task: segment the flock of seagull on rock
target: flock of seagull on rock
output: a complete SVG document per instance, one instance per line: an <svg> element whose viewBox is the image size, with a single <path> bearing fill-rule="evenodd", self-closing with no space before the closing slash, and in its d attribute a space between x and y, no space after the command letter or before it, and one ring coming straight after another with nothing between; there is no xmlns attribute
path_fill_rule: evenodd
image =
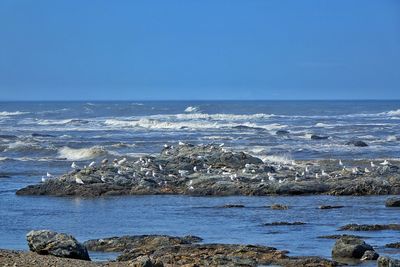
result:
<svg viewBox="0 0 400 267"><path fill-rule="evenodd" d="M313 167L308 164L297 164L294 160L289 164L274 164L272 163L268 166L273 167L268 171L254 171L252 164L246 164L243 169L239 170L230 169L225 167L214 169L210 165L204 164L201 166L194 166L192 171L186 170L177 170L176 174L164 171L165 167L161 164L155 165L151 157L141 157L133 163L140 166L137 171L129 174L135 178L160 178L164 177L177 178L197 178L189 176L195 173L220 175L234 182L240 181L240 177L247 177L253 180L257 179L262 183L268 182L275 183L283 183L291 181L299 182L306 179L338 178L349 174L356 175L367 174L380 168L372 160L370 163L370 169L365 167L364 169L357 167L348 168L343 164L342 160L339 159L336 171L328 172L323 169ZM114 159L112 166L116 168L118 175L126 175L126 170L130 168L124 165L128 162L126 157L121 159ZM42 177L42 183L54 177L52 174L48 173ZM91 168L95 168L97 163L93 160L88 166L84 166L83 169ZM70 168L77 171L82 169L73 161ZM381 166L389 166L392 164L387 160L378 164ZM193 191L193 180L190 179L187 184L189 189ZM84 184L84 182L80 177L75 177L76 184ZM169 179L162 179L158 185L166 185ZM104 166L108 163L107 159L101 160L101 165ZM108 179L101 175L101 181L105 183ZM180 141L179 146L186 145ZM172 147L165 144L164 148ZM278 174L282 171L282 175ZM220 147L224 146L221 143Z"/></svg>

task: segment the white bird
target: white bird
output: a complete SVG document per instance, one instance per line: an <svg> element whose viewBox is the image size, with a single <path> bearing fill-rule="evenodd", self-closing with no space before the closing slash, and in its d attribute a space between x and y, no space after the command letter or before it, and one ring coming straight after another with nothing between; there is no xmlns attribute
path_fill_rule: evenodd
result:
<svg viewBox="0 0 400 267"><path fill-rule="evenodd" d="M76 177L75 180L76 183L79 184L84 184L84 183L80 178Z"/></svg>
<svg viewBox="0 0 400 267"><path fill-rule="evenodd" d="M89 167L94 167L96 163L94 162L96 161L92 161L89 165Z"/></svg>
<svg viewBox="0 0 400 267"><path fill-rule="evenodd" d="M152 173L152 177L155 178L156 177L156 173L153 169Z"/></svg>
<svg viewBox="0 0 400 267"><path fill-rule="evenodd" d="M284 182L283 180L279 179L278 183L280 184Z"/></svg>
<svg viewBox="0 0 400 267"><path fill-rule="evenodd" d="M71 168L75 169L79 168L77 164L74 162L71 164Z"/></svg>
<svg viewBox="0 0 400 267"><path fill-rule="evenodd" d="M191 179L188 184L188 185L192 185L193 181Z"/></svg>
<svg viewBox="0 0 400 267"><path fill-rule="evenodd" d="M371 168L375 168L376 166L372 160L371 163L370 161Z"/></svg>
<svg viewBox="0 0 400 267"><path fill-rule="evenodd" d="M120 176L121 175L123 174L121 170L119 168L117 172Z"/></svg>
<svg viewBox="0 0 400 267"><path fill-rule="evenodd" d="M162 171L163 169L162 165L160 163L159 165L159 170Z"/></svg>
<svg viewBox="0 0 400 267"><path fill-rule="evenodd" d="M101 180L102 182L106 182L106 180L104 176L101 176Z"/></svg>
<svg viewBox="0 0 400 267"><path fill-rule="evenodd" d="M365 168L364 172L366 173L370 173L370 170L367 168Z"/></svg>
<svg viewBox="0 0 400 267"><path fill-rule="evenodd" d="M339 160L339 165L342 166L343 166L343 164L341 160Z"/></svg>
<svg viewBox="0 0 400 267"><path fill-rule="evenodd" d="M309 173L309 170L307 165L305 168L305 173Z"/></svg>
<svg viewBox="0 0 400 267"><path fill-rule="evenodd" d="M190 185L189 190L194 190L194 188L195 187L191 186Z"/></svg>
<svg viewBox="0 0 400 267"><path fill-rule="evenodd" d="M222 143L218 146L221 147L225 146L224 145L224 143Z"/></svg>
<svg viewBox="0 0 400 267"><path fill-rule="evenodd" d="M103 159L101 162L102 166L103 165L108 163L108 159Z"/></svg>
<svg viewBox="0 0 400 267"><path fill-rule="evenodd" d="M188 172L187 170L178 170L178 173L182 176L186 175Z"/></svg>
<svg viewBox="0 0 400 267"><path fill-rule="evenodd" d="M46 178L42 176L41 181L41 182L45 183L43 182L46 182Z"/></svg>
<svg viewBox="0 0 400 267"><path fill-rule="evenodd" d="M52 175L51 175L48 171L46 175L48 178L52 178L54 176Z"/></svg>
<svg viewBox="0 0 400 267"><path fill-rule="evenodd" d="M319 179L319 174L317 172L315 175L316 179Z"/></svg>
<svg viewBox="0 0 400 267"><path fill-rule="evenodd" d="M164 148L168 148L169 146L166 144L164 144Z"/></svg>
<svg viewBox="0 0 400 267"><path fill-rule="evenodd" d="M329 176L323 169L321 172L321 176L324 177Z"/></svg>
<svg viewBox="0 0 400 267"><path fill-rule="evenodd" d="M179 141L178 145L181 146L185 145L185 143L184 143L180 141Z"/></svg>
<svg viewBox="0 0 400 267"><path fill-rule="evenodd" d="M359 172L358 168L357 167L353 167L355 168L352 168L352 173L354 174L358 174Z"/></svg>
<svg viewBox="0 0 400 267"><path fill-rule="evenodd" d="M268 180L272 182L276 181L275 176L274 178L272 174L268 172L267 174L268 176Z"/></svg>
<svg viewBox="0 0 400 267"><path fill-rule="evenodd" d="M264 179L261 179L261 183L264 183L265 182Z"/></svg>
<svg viewBox="0 0 400 267"><path fill-rule="evenodd" d="M122 159L117 162L119 164L117 165L121 165L124 164L127 160L128 159L124 158Z"/></svg>
<svg viewBox="0 0 400 267"><path fill-rule="evenodd" d="M194 166L193 169L194 172L197 172L197 166Z"/></svg>
<svg viewBox="0 0 400 267"><path fill-rule="evenodd" d="M390 165L389 161L385 160L383 160L385 161L379 164L385 166Z"/></svg>

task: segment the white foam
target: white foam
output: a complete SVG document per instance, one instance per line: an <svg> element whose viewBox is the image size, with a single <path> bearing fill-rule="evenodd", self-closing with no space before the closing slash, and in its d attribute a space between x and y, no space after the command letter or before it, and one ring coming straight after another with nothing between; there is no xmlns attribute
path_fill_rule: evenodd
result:
<svg viewBox="0 0 400 267"><path fill-rule="evenodd" d="M108 154L106 153L108 152L101 147L97 146L93 147L87 148L82 148L76 149L68 147L63 147L58 150L58 153L59 157L68 159L69 160L79 161L92 159L101 156Z"/></svg>
<svg viewBox="0 0 400 267"><path fill-rule="evenodd" d="M386 112L385 114L391 116L400 116L400 109L396 109L398 110L394 110Z"/></svg>
<svg viewBox="0 0 400 267"><path fill-rule="evenodd" d="M327 128L332 127L332 125L324 123L317 123L316 122L315 127Z"/></svg>
<svg viewBox="0 0 400 267"><path fill-rule="evenodd" d="M0 114L0 116L15 116L20 115L29 114L29 112L15 111L16 112L1 111Z"/></svg>
<svg viewBox="0 0 400 267"><path fill-rule="evenodd" d="M387 135L386 141L391 142L397 141L397 137L394 135L389 135L388 137Z"/></svg>
<svg viewBox="0 0 400 267"><path fill-rule="evenodd" d="M184 111L184 112L191 113L199 112L199 107L193 106L188 106Z"/></svg>
<svg viewBox="0 0 400 267"><path fill-rule="evenodd" d="M286 155L274 155L264 156L260 158L265 162L270 162L282 164L291 164L293 160L291 156L288 154L284 154Z"/></svg>

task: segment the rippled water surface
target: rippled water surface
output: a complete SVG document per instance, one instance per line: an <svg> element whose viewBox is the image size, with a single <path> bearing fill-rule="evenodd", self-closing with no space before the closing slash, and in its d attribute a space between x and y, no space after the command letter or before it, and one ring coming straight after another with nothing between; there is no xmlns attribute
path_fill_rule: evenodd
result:
<svg viewBox="0 0 400 267"><path fill-rule="evenodd" d="M204 238L204 242L213 242L262 244L289 250L292 255L317 255L329 257L334 240L317 238L321 235L336 234L339 226L349 223L399 223L399 209L386 209L383 204L385 197L334 197L320 196L298 197L225 197L221 198L174 196L147 196L92 199L37 197L16 197L15 190L38 181L48 172L55 175L70 171L71 161L78 161L83 165L95 160L125 156L135 157L144 153L159 153L164 143L175 143L180 140L195 143L224 142L226 147L236 150L243 150L267 160L339 158L400 158L400 101L297 101L199 102L171 101L162 102L0 102L0 222L0 248L17 248L26 249L25 234L32 229L46 228L73 234L80 240L127 234L161 234L178 235L193 234ZM367 241L384 253L396 253L382 248L385 243L400 241L400 233L396 231L357 233L369 237ZM303 221L306 225L266 227L261 224L276 221ZM291 206L288 211L275 211L264 207L272 203L282 203ZM368 143L368 147L360 148L344 145L351 139L361 139ZM344 209L330 210L317 210L319 204L344 205ZM246 208L234 209L215 208L226 203L245 204ZM326 140L311 140L311 134L330 137ZM277 130L288 130L288 135L276 135Z"/></svg>

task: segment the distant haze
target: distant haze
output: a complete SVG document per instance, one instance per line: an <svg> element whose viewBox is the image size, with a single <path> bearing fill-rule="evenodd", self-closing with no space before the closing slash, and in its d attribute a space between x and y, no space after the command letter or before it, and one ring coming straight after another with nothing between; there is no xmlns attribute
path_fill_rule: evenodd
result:
<svg viewBox="0 0 400 267"><path fill-rule="evenodd" d="M164 0L113 1L43 0L39 1L21 0L1 0L0 5L0 100L139 100L190 99L198 100L221 99L400 99L400 0L309 0L297 1L275 0Z"/></svg>

